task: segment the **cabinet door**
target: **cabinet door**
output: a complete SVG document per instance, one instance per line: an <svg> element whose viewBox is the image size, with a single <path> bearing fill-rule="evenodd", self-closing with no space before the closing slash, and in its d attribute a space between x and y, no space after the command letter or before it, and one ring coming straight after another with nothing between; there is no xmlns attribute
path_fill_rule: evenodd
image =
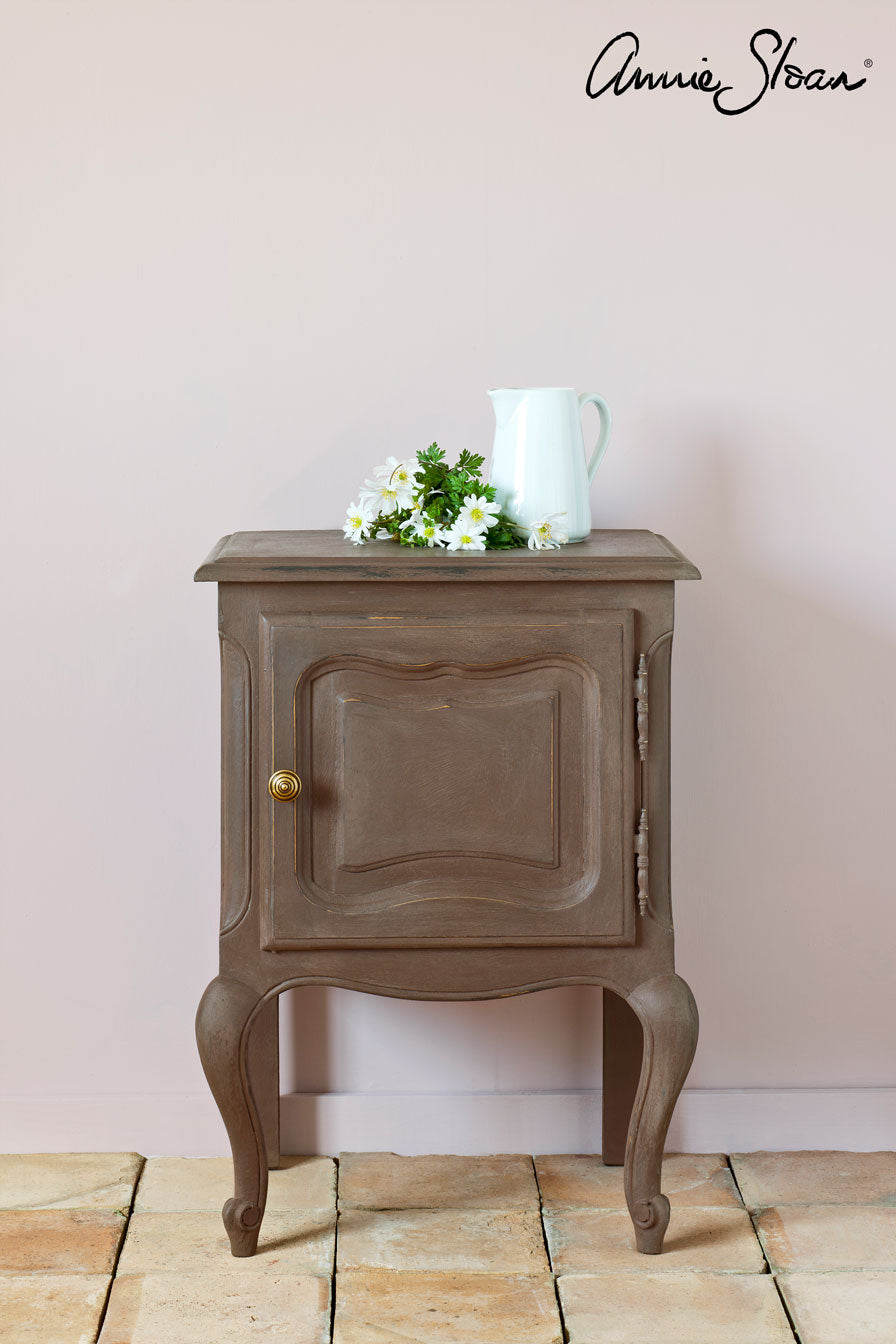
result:
<svg viewBox="0 0 896 1344"><path fill-rule="evenodd" d="M266 946L270 949L335 945L625 944L634 941L633 836L635 825L632 612L605 611L577 616L528 615L464 620L417 617L388 618L305 615L262 617L264 682L261 693L270 713L270 742L261 744L262 862ZM304 787L295 802L274 801L263 791L272 770L294 768Z"/></svg>

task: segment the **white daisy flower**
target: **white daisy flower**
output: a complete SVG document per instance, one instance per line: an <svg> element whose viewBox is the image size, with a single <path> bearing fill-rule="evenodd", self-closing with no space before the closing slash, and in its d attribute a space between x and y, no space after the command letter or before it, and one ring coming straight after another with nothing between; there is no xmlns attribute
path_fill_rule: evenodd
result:
<svg viewBox="0 0 896 1344"><path fill-rule="evenodd" d="M369 509L373 514L390 514L401 508L398 501L398 492L389 484L388 478L367 480L360 492L360 498L361 504Z"/></svg>
<svg viewBox="0 0 896 1344"><path fill-rule="evenodd" d="M420 508L415 508L407 520L401 524L401 530L413 529L415 535L423 537L425 528L437 527L443 531L441 525L434 523L433 519Z"/></svg>
<svg viewBox="0 0 896 1344"><path fill-rule="evenodd" d="M418 488L415 476L419 465L415 454L413 457L397 463L393 468L390 475L392 486L398 489L400 505L403 508L410 507L414 501L414 496ZM387 459L391 462L395 459Z"/></svg>
<svg viewBox="0 0 896 1344"><path fill-rule="evenodd" d="M446 545L446 529L427 516L420 514L413 521L413 531L414 535L425 540L429 547Z"/></svg>
<svg viewBox="0 0 896 1344"><path fill-rule="evenodd" d="M459 518L445 535L445 542L449 550L471 550L482 551L486 550L485 532L482 528L477 529L468 524L462 523Z"/></svg>
<svg viewBox="0 0 896 1344"><path fill-rule="evenodd" d="M479 529L488 530L496 523L500 512L498 504L490 501L484 496L470 495L464 497L463 505L458 514L457 522Z"/></svg>
<svg viewBox="0 0 896 1344"><path fill-rule="evenodd" d="M356 544L363 544L364 540L369 537L373 519L369 509L363 502L359 504L352 503L348 507L345 524L343 529L345 538Z"/></svg>
<svg viewBox="0 0 896 1344"><path fill-rule="evenodd" d="M414 478L418 463L416 456L405 461L399 461L393 456L389 456L384 464L375 469L371 480L366 481L361 495L362 501L366 499L377 506L377 512L390 513L397 509L403 509L413 506L416 483Z"/></svg>
<svg viewBox="0 0 896 1344"><path fill-rule="evenodd" d="M545 515L529 525L528 549L550 549L566 543L569 535L567 530L559 524L558 520L565 517L565 512Z"/></svg>

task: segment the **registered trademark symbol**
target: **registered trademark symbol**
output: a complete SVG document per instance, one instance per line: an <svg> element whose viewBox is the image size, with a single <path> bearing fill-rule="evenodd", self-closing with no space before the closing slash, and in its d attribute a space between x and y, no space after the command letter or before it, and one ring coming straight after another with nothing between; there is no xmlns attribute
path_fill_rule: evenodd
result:
<svg viewBox="0 0 896 1344"><path fill-rule="evenodd" d="M865 59L864 64L865 68L871 68L873 65L873 61L870 59Z"/></svg>

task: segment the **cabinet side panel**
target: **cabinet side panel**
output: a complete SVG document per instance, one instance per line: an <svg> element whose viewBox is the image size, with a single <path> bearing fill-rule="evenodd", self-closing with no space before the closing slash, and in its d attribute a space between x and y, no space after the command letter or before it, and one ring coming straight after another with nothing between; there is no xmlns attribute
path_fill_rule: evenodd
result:
<svg viewBox="0 0 896 1344"><path fill-rule="evenodd" d="M240 921L248 907L251 887L251 826L250 801L251 719L251 677L248 656L240 644L229 636L221 634L222 727L222 771L221 934L226 933Z"/></svg>

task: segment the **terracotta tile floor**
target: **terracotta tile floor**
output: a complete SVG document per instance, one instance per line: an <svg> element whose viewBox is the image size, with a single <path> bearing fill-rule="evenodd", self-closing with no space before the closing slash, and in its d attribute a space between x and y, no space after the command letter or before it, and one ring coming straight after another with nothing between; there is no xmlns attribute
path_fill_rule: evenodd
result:
<svg viewBox="0 0 896 1344"><path fill-rule="evenodd" d="M244 1344L260 1338L300 1344L647 1344L896 1344L896 1153L801 1153L667 1156L663 1184L673 1208L663 1256L637 1256L623 1202L622 1173L591 1156L402 1157L380 1153L286 1159L272 1177L258 1256L240 1261L230 1257L218 1210L230 1193L231 1163L222 1159L142 1158L136 1154L0 1155L0 1344L138 1344Z"/></svg>

